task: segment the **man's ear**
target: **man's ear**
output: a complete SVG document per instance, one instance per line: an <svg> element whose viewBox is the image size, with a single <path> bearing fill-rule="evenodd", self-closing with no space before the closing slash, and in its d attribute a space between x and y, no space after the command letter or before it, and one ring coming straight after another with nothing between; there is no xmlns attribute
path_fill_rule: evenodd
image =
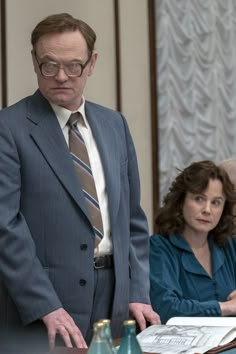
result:
<svg viewBox="0 0 236 354"><path fill-rule="evenodd" d="M34 70L36 74L38 70L38 64L35 57L35 52L32 48L31 53L31 54Z"/></svg>
<svg viewBox="0 0 236 354"><path fill-rule="evenodd" d="M88 76L91 76L93 73L96 62L98 57L98 54L95 50L92 55L88 65L89 65L88 72Z"/></svg>

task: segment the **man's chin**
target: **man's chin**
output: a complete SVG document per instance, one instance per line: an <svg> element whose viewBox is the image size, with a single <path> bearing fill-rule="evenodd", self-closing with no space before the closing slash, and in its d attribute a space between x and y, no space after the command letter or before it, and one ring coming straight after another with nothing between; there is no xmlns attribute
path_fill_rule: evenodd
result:
<svg viewBox="0 0 236 354"><path fill-rule="evenodd" d="M50 102L56 105L64 107L64 106L69 104L70 101L69 98L61 95L52 95L49 97L47 97Z"/></svg>
<svg viewBox="0 0 236 354"><path fill-rule="evenodd" d="M50 94L45 93L42 93L47 100L52 104L54 104L58 106L60 106L67 109L71 111L75 110L79 107L81 103L81 98L80 101L78 96L78 99L73 99L70 94L64 95L66 94L62 94L56 93L58 94L53 93L53 95L50 91Z"/></svg>

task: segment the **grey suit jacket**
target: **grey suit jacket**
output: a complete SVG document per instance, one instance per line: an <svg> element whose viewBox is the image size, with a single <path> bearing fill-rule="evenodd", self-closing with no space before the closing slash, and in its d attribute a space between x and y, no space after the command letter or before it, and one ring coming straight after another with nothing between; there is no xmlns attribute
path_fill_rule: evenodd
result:
<svg viewBox="0 0 236 354"><path fill-rule="evenodd" d="M67 145L56 117L50 105L40 92L33 95L0 112L0 319L2 327L11 325L20 326L29 325L46 314L62 306L70 313L84 335L88 328L92 305L94 270L93 266L94 234L78 179L76 175ZM87 117L99 149L104 169L109 205L114 253L115 273L115 287L112 318L114 331L118 335L123 320L128 317L128 302L149 302L148 234L146 219L140 205L140 191L138 170L136 156L132 140L124 117L119 113L87 101L85 108Z"/></svg>

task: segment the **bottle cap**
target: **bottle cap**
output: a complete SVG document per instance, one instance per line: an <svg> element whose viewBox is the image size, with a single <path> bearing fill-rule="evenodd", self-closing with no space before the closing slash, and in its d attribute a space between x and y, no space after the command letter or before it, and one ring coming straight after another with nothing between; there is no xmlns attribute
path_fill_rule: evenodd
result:
<svg viewBox="0 0 236 354"><path fill-rule="evenodd" d="M104 323L99 321L100 322L96 322L93 324L93 328L99 328L104 327Z"/></svg>
<svg viewBox="0 0 236 354"><path fill-rule="evenodd" d="M136 321L134 320L128 319L130 320L125 320L123 323L124 326L133 325L137 324L136 323Z"/></svg>
<svg viewBox="0 0 236 354"><path fill-rule="evenodd" d="M111 322L111 320L109 319L103 319L99 320L99 322L104 323L106 324Z"/></svg>

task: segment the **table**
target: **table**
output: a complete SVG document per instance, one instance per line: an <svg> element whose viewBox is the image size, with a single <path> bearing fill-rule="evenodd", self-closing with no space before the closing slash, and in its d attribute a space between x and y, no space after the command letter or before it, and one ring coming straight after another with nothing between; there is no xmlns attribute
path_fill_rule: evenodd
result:
<svg viewBox="0 0 236 354"><path fill-rule="evenodd" d="M85 354L87 353L87 349L68 348L56 348L49 354ZM222 354L236 354L236 348L235 348L222 352ZM144 353L147 354L149 353Z"/></svg>
<svg viewBox="0 0 236 354"><path fill-rule="evenodd" d="M51 354L85 354L87 353L87 349L70 348L58 348L54 349L54 350L49 353Z"/></svg>

